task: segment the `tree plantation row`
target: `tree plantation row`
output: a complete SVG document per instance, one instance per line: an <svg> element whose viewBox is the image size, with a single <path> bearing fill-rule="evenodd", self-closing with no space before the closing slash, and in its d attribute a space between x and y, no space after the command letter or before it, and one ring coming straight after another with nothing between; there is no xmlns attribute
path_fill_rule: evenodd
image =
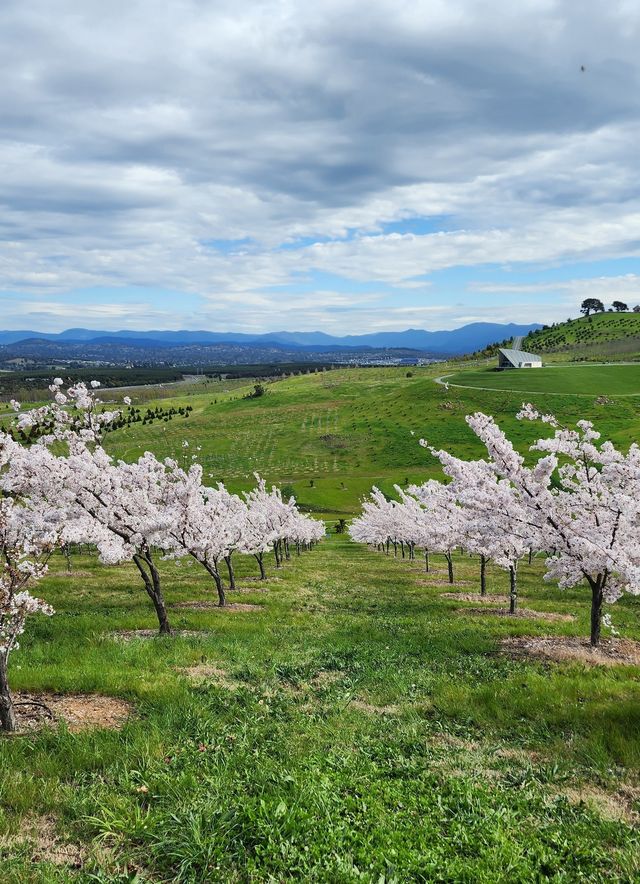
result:
<svg viewBox="0 0 640 884"><path fill-rule="evenodd" d="M349 529L352 540L388 550L388 544L406 543L412 557L416 547L425 551L427 569L429 551L446 555L450 579L453 583L452 552L457 546L480 558L480 593L485 595L485 567L489 560L510 573L510 614L517 610L517 567L523 557L538 553L546 554L546 580L555 581L563 590L586 582L591 592L591 645L599 645L604 602L614 603L625 592L640 594L640 450L634 442L625 456L609 442L602 442L590 421L579 421L575 429L560 427L554 415L540 415L531 405L524 405L518 419L540 421L553 428L554 436L541 438L530 448L541 455L530 468L492 418L479 412L467 418L467 423L486 447L488 458L469 462L422 442L439 461L450 481L446 485L433 479L420 486L396 487L400 500L390 501L376 488Z"/></svg>
<svg viewBox="0 0 640 884"><path fill-rule="evenodd" d="M32 596L28 588L45 574L47 561L54 551L75 543L91 544L105 565L132 560L154 608L162 635L171 632L157 556L194 559L210 574L221 606L226 600L220 566L224 561L233 588L233 553L253 556L264 579L264 553L273 550L278 566L294 544L299 552L324 537L324 524L301 513L294 502L256 476L257 486L239 498L222 485L207 486L197 453L184 440L181 462L171 458L161 461L148 451L131 464L111 457L100 443L104 432L122 417L118 411L106 411L93 391L81 382L63 392L61 379L55 379L51 404L23 412L16 401L17 428L34 441L23 443L7 432L0 433L0 725L7 731L16 726L8 679L8 662L30 613L53 614L49 606ZM492 418L478 412L466 420L486 448L486 458L466 461L423 443L439 461L449 481L397 489L399 500L390 502L376 488L349 530L352 540L379 547L398 542L424 550L427 564L430 551L446 555L452 580L452 551L459 547L479 557L482 594L486 564L489 560L510 573L510 613L517 611L517 567L523 557L539 553L546 555L546 578L566 589L586 582L591 592L591 644L599 644L604 602L614 602L625 592L640 594L640 449L634 443L626 455L601 439L590 422L580 421L574 429L561 427L552 415L539 415L531 406L523 406L519 419L542 422L553 431L530 447L535 461L529 467Z"/></svg>
<svg viewBox="0 0 640 884"><path fill-rule="evenodd" d="M6 432L0 433L0 595L0 728L10 731L15 729L15 713L8 681L8 663L30 613L54 614L52 608L30 594L29 587L45 575L48 560L54 551L74 543L92 544L105 565L134 561L157 616L161 635L171 632L156 556L192 558L205 568L215 585L221 607L227 602L219 565L225 560L232 588L234 584L232 557L235 552L255 557L262 580L265 576L263 556L273 549L278 567L294 543L299 553L324 537L325 525L299 512L294 499L284 500L278 488L269 489L257 475L257 486L241 498L219 484L214 488L203 483L203 469L189 453L189 442L183 441L183 466L171 458L161 462L149 451L132 464L114 460L101 446L103 431L120 419L120 412L101 410L99 398L81 382L63 392L58 378L51 387L55 400L49 405L22 413L16 401L18 430L47 427L47 432L38 432L32 445L21 444Z"/></svg>

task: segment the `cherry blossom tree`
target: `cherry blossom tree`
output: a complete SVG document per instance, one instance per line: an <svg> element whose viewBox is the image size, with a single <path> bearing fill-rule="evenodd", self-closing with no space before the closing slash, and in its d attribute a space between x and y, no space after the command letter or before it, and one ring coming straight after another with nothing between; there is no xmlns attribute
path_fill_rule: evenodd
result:
<svg viewBox="0 0 640 884"><path fill-rule="evenodd" d="M530 468L491 417L481 413L469 416L466 421L486 447L490 465L497 477L509 483L517 501L517 509L512 513L511 528L527 541L527 533L535 537L536 548L547 551L545 580L556 581L561 588L570 588L586 582L591 590L591 644L597 647L600 637L604 601L613 603L625 592L640 594L640 449L634 442L625 455L609 441L600 442L600 435L589 421L579 421L575 429L560 427L553 415L541 415L530 405L525 405L517 417L528 420L539 420L553 429L553 436L540 438L530 448L542 455ZM444 470L456 468L450 455L442 454Z"/></svg>
<svg viewBox="0 0 640 884"><path fill-rule="evenodd" d="M325 536L326 530L324 523L308 516L300 511L293 495L285 501L280 489L276 486L267 489L266 482L256 473L256 487L244 495L247 506L246 519L243 540L240 547L242 552L253 554L257 559L260 569L261 579L264 579L263 553L268 549L272 549L276 560L276 567L280 567L284 558L289 558L289 547L292 542L299 551L303 548L311 548Z"/></svg>
<svg viewBox="0 0 640 884"><path fill-rule="evenodd" d="M528 518L526 510L522 505L518 491L507 479L499 479L491 463L484 460L466 461L456 458L444 451L431 451L440 459L444 471L452 480L447 486L448 493L456 502L460 519L458 525L458 542L468 553L480 555L481 571L481 595L486 594L485 570L487 561L491 560L510 574L510 613L515 613L517 606L517 586L518 566L523 557L539 547L539 534Z"/></svg>
<svg viewBox="0 0 640 884"><path fill-rule="evenodd" d="M56 509L64 526L64 542L86 542L96 545L101 561L109 565L130 559L136 566L157 614L160 634L171 633L156 556L159 549L170 557L191 556L207 570L216 584L220 606L227 600L218 564L225 559L232 587L234 580L231 557L236 550L255 555L264 577L263 553L273 547L278 566L289 553L289 540L300 546L312 544L324 534L324 525L301 514L293 498L285 502L275 485L270 491L258 476L258 486L243 499L231 493L221 484L214 488L203 485L203 468L197 463L181 466L171 458L161 463L150 451L131 464L111 457L101 445L102 434L119 416L119 412L103 409L96 393L97 381L89 386L78 384L63 391L61 379L57 378L51 386L54 401L37 409L21 413L19 403L13 403L20 428L38 429L23 446L7 434L0 434L0 450L5 451L0 480L0 490L29 501L37 511ZM182 449L190 448L186 439Z"/></svg>
<svg viewBox="0 0 640 884"><path fill-rule="evenodd" d="M7 467L0 477L0 485L6 492L28 498L36 509L57 508L64 516L65 521L75 525L84 541L96 544L101 560L108 565L129 559L136 565L157 614L160 634L169 634L171 630L153 546L161 545L170 515L161 507L158 488L161 472L153 455L146 454L133 464L113 460L99 443L103 431L119 414L99 409L100 401L83 383L62 392L60 379L56 379L51 387L55 399L48 405L19 414L18 426L46 426L50 432L40 434L34 443L25 448L7 437L2 441L8 453ZM58 453L61 445L67 449L65 454ZM19 412L19 403L13 405Z"/></svg>
<svg viewBox="0 0 640 884"><path fill-rule="evenodd" d="M166 470L162 486L166 511L170 514L165 540L171 554L175 556L189 555L206 569L215 582L220 606L226 606L226 596L219 566L222 560L228 558L239 545L245 525L246 505L238 496L229 493L222 483L216 488L205 487L202 482L203 470L199 464L194 463L186 470L180 467L175 461L167 460L164 466Z"/></svg>
<svg viewBox="0 0 640 884"><path fill-rule="evenodd" d="M0 498L0 729L11 732L16 730L15 705L9 688L8 667L11 652L19 648L19 637L24 632L28 616L37 613L52 615L54 610L43 601L31 595L28 587L42 578L46 572L48 559L59 544L60 523L56 512L42 512L17 503L10 497Z"/></svg>
<svg viewBox="0 0 640 884"><path fill-rule="evenodd" d="M444 554L447 562L449 583L454 583L454 575L452 554L455 548L460 545L464 536L465 520L464 515L451 488L435 480L429 480L420 486L409 486L408 493L414 496L421 505L425 513L423 520L423 529L424 533L422 545L427 549Z"/></svg>

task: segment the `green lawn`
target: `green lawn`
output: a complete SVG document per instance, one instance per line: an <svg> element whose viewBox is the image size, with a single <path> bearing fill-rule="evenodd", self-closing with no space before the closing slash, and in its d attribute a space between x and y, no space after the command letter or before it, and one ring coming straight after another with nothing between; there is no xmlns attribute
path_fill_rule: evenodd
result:
<svg viewBox="0 0 640 884"><path fill-rule="evenodd" d="M631 667L603 668L513 660L499 652L499 639L511 635L588 632L587 592L561 592L541 582L541 564L522 565L522 602L535 609L578 613L575 624L456 614L465 604L442 598L443 562L426 578L421 563L384 557L334 535L315 550L291 561L277 576L270 562L268 592L240 578L252 591L239 598L262 609L240 613L173 611L174 626L205 630L203 637L117 642L109 636L115 629L154 626L153 614L131 566L106 569L89 557L76 558L72 577L59 559L40 592L59 611L52 619L37 618L15 657L12 675L15 689L109 693L132 701L136 713L120 732L98 730L73 735L63 729L0 741L0 851L3 882L189 882L238 881L401 882L633 882L640 876L638 830L632 827L640 754L640 669ZM84 854L82 870L52 865L19 836L43 818ZM199 568L162 564L169 602L211 597L211 583ZM622 636L640 638L637 600L626 598L611 610ZM213 665L219 673L195 685L178 670L195 665ZM478 565L467 557L456 560L457 578L475 582ZM491 570L489 591L505 591L506 574ZM253 570L248 560L237 567L242 576Z"/></svg>
<svg viewBox="0 0 640 884"><path fill-rule="evenodd" d="M468 371L448 374L445 380L452 385L458 384L479 388L489 388L496 391L519 391L526 392L580 395L589 398L600 395L609 396L640 396L640 363L627 365L584 365L576 366L560 365L546 366L540 369L529 369L497 371L494 367L479 371Z"/></svg>

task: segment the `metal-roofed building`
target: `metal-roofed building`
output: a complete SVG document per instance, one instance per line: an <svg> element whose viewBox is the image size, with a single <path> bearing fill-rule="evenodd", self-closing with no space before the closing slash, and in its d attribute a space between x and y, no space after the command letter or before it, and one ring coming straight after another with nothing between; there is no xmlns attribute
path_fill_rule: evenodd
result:
<svg viewBox="0 0 640 884"><path fill-rule="evenodd" d="M538 368L542 367L542 360L540 356L516 349L501 348L498 352L499 356L498 366L500 369L523 368Z"/></svg>

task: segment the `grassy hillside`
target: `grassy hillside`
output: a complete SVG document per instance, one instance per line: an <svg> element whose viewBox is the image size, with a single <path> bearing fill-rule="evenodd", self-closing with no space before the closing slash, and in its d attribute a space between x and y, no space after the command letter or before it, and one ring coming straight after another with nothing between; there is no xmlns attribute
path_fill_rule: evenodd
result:
<svg viewBox="0 0 640 884"><path fill-rule="evenodd" d="M196 394L180 399L162 401L163 406L191 404L191 416L118 430L107 437L107 447L116 454L131 460L148 448L160 456L190 457L194 452L213 480L224 480L233 491L250 487L254 470L260 470L268 480L290 485L301 503L318 511L357 512L360 499L375 483L388 493L395 482L417 481L439 473L439 467L417 441L421 437L464 456L481 456L482 450L465 423L465 415L481 409L494 415L524 451L539 428L514 420L524 397L516 388L502 392L449 388L436 384L433 378L453 368L443 365L414 369L347 369L291 378L268 385L267 395L255 400L242 399L242 388L224 395ZM640 437L640 420L637 402L630 398L613 399L605 404L597 401L605 383L600 373L586 381L583 367L575 367L572 385L559 385L567 395L553 396L553 408L565 422L589 417L618 444L625 445ZM546 410L550 403L539 398L538 405ZM588 396L569 395L569 391L589 392ZM185 438L191 443L188 450L181 447ZM526 381L533 380L534 372L526 372ZM499 375L487 372L492 382Z"/></svg>
<svg viewBox="0 0 640 884"><path fill-rule="evenodd" d="M640 359L640 313L599 313L588 317L583 317L530 333L523 341L523 349L542 355L545 361L614 361L628 359Z"/></svg>

